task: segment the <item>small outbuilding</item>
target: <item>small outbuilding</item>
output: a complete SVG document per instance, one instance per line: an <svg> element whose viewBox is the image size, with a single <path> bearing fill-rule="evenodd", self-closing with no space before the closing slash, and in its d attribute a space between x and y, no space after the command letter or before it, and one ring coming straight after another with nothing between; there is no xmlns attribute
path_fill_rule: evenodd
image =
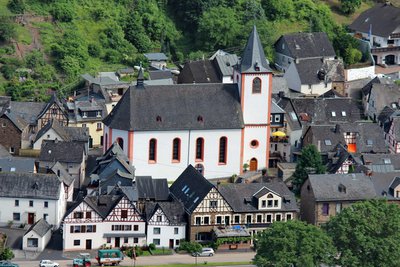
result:
<svg viewBox="0 0 400 267"><path fill-rule="evenodd" d="M29 228L23 237L23 243L22 248L23 250L40 252L44 250L51 238L52 233L51 228L52 230L52 226L46 221L43 218L39 220Z"/></svg>

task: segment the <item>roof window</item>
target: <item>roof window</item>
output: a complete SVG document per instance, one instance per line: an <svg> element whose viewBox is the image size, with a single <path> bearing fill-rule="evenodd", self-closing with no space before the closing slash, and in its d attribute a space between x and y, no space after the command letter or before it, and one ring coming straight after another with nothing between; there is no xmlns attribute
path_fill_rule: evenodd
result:
<svg viewBox="0 0 400 267"><path fill-rule="evenodd" d="M369 146L372 146L373 144L373 140L371 139L367 139L366 143L368 147Z"/></svg>
<svg viewBox="0 0 400 267"><path fill-rule="evenodd" d="M391 162L390 158L384 158L383 160L384 164L391 164Z"/></svg>
<svg viewBox="0 0 400 267"><path fill-rule="evenodd" d="M332 145L331 140L327 139L325 140L324 141L325 145L329 146Z"/></svg>
<svg viewBox="0 0 400 267"><path fill-rule="evenodd" d="M336 117L336 112L334 111L331 112L332 116L332 117Z"/></svg>
<svg viewBox="0 0 400 267"><path fill-rule="evenodd" d="M346 115L346 111L342 111L342 116L345 117Z"/></svg>

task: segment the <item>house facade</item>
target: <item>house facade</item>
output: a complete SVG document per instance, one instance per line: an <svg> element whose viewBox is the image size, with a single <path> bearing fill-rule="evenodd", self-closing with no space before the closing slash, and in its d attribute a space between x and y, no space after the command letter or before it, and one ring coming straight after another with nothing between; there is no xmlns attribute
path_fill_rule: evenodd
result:
<svg viewBox="0 0 400 267"><path fill-rule="evenodd" d="M301 202L300 213L301 219L311 224L317 225L321 225L329 221L330 217L337 215L342 209L347 207L356 202L371 199L376 197L376 194L374 186L370 178L361 173L351 174L330 174L310 175L301 188Z"/></svg>
<svg viewBox="0 0 400 267"><path fill-rule="evenodd" d="M62 104L58 98L57 97L55 93L54 93L51 98L50 100L39 114L37 117L37 122L38 130L39 130L47 124L50 120L54 119L58 120L61 125L64 126L68 126L68 117L66 112Z"/></svg>
<svg viewBox="0 0 400 267"><path fill-rule="evenodd" d="M66 209L66 201L64 195L64 188L62 184L55 175L45 174L17 173L0 173L0 183L2 186L0 192L0 201L2 207L9 207L6 209L2 209L0 215L0 224L5 225L10 222L14 225L32 225L37 221L42 218L52 225L54 229L58 228L65 213Z"/></svg>
<svg viewBox="0 0 400 267"><path fill-rule="evenodd" d="M131 164L135 166L137 175L149 175L171 179L178 176L188 164L192 164L208 178L224 176L242 172L244 162L249 165L251 170L257 170L268 166L270 126L269 121L271 106L272 74L268 64L257 32L254 27L249 39L239 67L234 70L233 78L234 84L193 84L162 86L144 86L141 73L136 86L132 86L110 114L104 121L104 151L116 140L128 157ZM162 102L166 105L151 105L150 102L158 103ZM149 102L143 107L144 99Z"/></svg>
<svg viewBox="0 0 400 267"><path fill-rule="evenodd" d="M70 250L97 249L106 247L119 248L125 246L146 245L145 222L135 207L135 199L130 199L124 194L122 195L114 195L88 196L81 202L70 210L64 220L63 227L64 227L63 236L63 250Z"/></svg>
<svg viewBox="0 0 400 267"><path fill-rule="evenodd" d="M22 250L27 251L41 252L45 249L51 238L52 232L52 227L47 221L42 218L42 219L39 220L29 228L26 232L23 237L22 246Z"/></svg>
<svg viewBox="0 0 400 267"><path fill-rule="evenodd" d="M400 15L400 8L391 5L389 1L385 3L380 3L362 13L349 27L354 33L355 37L369 41L371 47L370 51L374 58L376 64L389 65L395 65L400 64L400 23L398 19Z"/></svg>

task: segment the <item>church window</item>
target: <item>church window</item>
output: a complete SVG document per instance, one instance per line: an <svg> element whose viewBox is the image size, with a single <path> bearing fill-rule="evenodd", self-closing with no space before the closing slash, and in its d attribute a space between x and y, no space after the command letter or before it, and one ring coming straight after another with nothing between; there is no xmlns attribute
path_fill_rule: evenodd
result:
<svg viewBox="0 0 400 267"><path fill-rule="evenodd" d="M197 138L196 143L196 160L202 161L203 160L204 148L204 139L202 138Z"/></svg>
<svg viewBox="0 0 400 267"><path fill-rule="evenodd" d="M225 137L221 137L219 143L219 163L222 164L226 164L227 152L227 138Z"/></svg>
<svg viewBox="0 0 400 267"><path fill-rule="evenodd" d="M124 147L124 142L122 138L117 138L116 140L118 144L121 148L123 151Z"/></svg>
<svg viewBox="0 0 400 267"><path fill-rule="evenodd" d="M256 140L252 140L250 143L251 148L257 148L259 144L260 143Z"/></svg>
<svg viewBox="0 0 400 267"><path fill-rule="evenodd" d="M261 79L257 77L253 79L252 93L254 94L261 93Z"/></svg>
<svg viewBox="0 0 400 267"><path fill-rule="evenodd" d="M204 175L204 166L201 164L197 164L196 163L195 168L200 174Z"/></svg>
<svg viewBox="0 0 400 267"><path fill-rule="evenodd" d="M153 138L149 142L149 161L154 161L154 162L156 161L157 145L157 140Z"/></svg>
<svg viewBox="0 0 400 267"><path fill-rule="evenodd" d="M179 162L180 160L180 154L181 144L181 140L179 138L175 138L173 141L173 145L172 160L176 162Z"/></svg>

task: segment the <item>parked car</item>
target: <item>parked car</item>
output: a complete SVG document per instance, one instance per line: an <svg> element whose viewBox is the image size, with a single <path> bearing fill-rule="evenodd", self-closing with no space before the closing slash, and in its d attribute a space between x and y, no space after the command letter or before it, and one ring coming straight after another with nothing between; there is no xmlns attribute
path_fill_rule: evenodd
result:
<svg viewBox="0 0 400 267"><path fill-rule="evenodd" d="M59 264L50 260L41 260L39 264L39 267L59 267Z"/></svg>
<svg viewBox="0 0 400 267"><path fill-rule="evenodd" d="M203 249L199 252L193 253L192 256L198 256L200 257L205 256L209 256L209 257L213 256L215 252L214 251L212 248L201 248Z"/></svg>
<svg viewBox="0 0 400 267"><path fill-rule="evenodd" d="M9 261L0 261L0 267L19 267L19 265L11 262Z"/></svg>

